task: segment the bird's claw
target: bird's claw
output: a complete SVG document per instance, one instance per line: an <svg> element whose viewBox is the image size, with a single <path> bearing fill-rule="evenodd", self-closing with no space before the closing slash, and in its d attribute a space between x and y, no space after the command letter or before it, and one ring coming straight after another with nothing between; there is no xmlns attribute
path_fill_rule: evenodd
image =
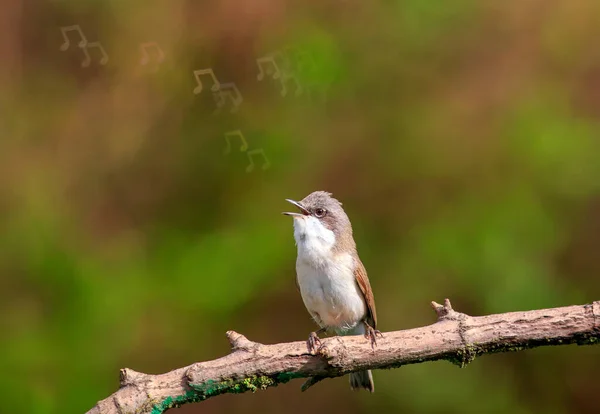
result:
<svg viewBox="0 0 600 414"><path fill-rule="evenodd" d="M377 337L378 335L381 339L384 335L380 331L375 329L368 325L366 327L365 338L369 339L372 347L374 350L374 348L377 344Z"/></svg>
<svg viewBox="0 0 600 414"><path fill-rule="evenodd" d="M316 355L321 347L322 345L321 341L318 336L316 332L311 332L307 341L307 347L310 354Z"/></svg>

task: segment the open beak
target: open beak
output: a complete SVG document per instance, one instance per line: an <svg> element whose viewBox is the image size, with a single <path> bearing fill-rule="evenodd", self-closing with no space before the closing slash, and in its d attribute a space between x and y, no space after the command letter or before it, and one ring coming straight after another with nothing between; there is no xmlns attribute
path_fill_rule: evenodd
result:
<svg viewBox="0 0 600 414"><path fill-rule="evenodd" d="M306 216L310 214L311 213L298 202L293 200L287 199L285 200L287 201L294 205L299 209L301 213L289 212L284 212L281 214L292 216L296 216L301 217Z"/></svg>

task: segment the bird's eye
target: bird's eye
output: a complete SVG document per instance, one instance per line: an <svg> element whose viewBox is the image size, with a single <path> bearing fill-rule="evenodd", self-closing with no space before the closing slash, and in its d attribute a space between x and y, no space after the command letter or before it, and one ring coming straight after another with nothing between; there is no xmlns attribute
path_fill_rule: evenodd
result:
<svg viewBox="0 0 600 414"><path fill-rule="evenodd" d="M328 211L322 208L318 208L316 209L315 209L314 213L316 217L321 218L325 216L327 212Z"/></svg>

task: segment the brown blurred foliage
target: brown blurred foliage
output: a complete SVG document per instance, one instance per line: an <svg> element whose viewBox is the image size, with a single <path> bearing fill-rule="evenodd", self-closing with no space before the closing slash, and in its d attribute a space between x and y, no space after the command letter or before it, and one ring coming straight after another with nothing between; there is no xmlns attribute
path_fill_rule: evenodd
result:
<svg viewBox="0 0 600 414"><path fill-rule="evenodd" d="M249 0L97 2L6 0L0 14L0 212L0 325L0 387L6 412L83 412L117 388L119 367L156 373L228 353L224 332L231 328L263 343L304 339L313 326L294 286L295 251L290 220L278 214L286 208L285 197L298 199L315 190L329 190L345 204L374 290L382 330L402 329L434 322L427 302L450 297L458 311L480 314L585 303L599 299L600 187L600 48L600 3L592 1L426 2L415 0L370 2L351 0L313 1ZM376 394L350 393L346 379L326 381L304 394L295 382L258 394L229 395L181 408L180 412L323 412L508 413L586 413L600 411L597 395L600 348L572 346L481 358L463 371L441 361L375 373ZM303 94L282 97L278 81L268 78L258 82L256 59L276 50L295 50L310 56L309 69L297 70ZM235 82L244 98L236 114L227 106L217 115L209 83L196 95L193 70L212 68L221 82ZM247 172L248 154L233 144L231 154L223 155L225 131L242 130L251 149L263 149L271 167ZM78 24L89 42L101 41L109 60L102 66L98 48L89 48L91 64L82 68L84 54L73 31L66 51L60 28ZM158 42L165 59L140 65L142 42Z"/></svg>

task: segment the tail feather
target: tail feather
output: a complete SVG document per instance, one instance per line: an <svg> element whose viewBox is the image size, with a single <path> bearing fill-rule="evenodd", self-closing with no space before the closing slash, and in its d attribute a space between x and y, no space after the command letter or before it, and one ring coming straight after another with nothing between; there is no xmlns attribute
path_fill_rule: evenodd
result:
<svg viewBox="0 0 600 414"><path fill-rule="evenodd" d="M352 390L356 390L365 389L373 393L374 391L374 383L371 370L356 372L349 374L350 385ZM347 335L364 335L366 331L364 323L358 323L351 331L344 333Z"/></svg>
<svg viewBox="0 0 600 414"><path fill-rule="evenodd" d="M350 385L352 390L358 390L362 388L367 390L373 393L374 391L374 383L371 371L367 370L368 371L362 371L349 374Z"/></svg>

